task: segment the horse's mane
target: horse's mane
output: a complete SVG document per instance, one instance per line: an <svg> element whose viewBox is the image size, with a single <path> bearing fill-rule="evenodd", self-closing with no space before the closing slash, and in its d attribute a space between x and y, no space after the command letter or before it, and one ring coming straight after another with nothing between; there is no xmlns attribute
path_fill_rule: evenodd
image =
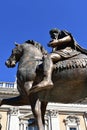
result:
<svg viewBox="0 0 87 130"><path fill-rule="evenodd" d="M33 40L29 40L25 41L25 43L32 44L33 45L40 50L43 54L47 54L47 51L45 49L40 43Z"/></svg>

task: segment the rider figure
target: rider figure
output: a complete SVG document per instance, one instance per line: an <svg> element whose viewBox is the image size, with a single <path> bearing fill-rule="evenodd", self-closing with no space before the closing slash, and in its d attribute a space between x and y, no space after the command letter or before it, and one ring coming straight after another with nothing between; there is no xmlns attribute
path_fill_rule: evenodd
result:
<svg viewBox="0 0 87 130"><path fill-rule="evenodd" d="M77 55L81 53L82 52L87 54L87 51L80 47L76 42L71 34L71 33L68 32L64 30L59 31L61 30L55 28L49 31L49 32L52 39L48 44L49 47L52 47L52 52L49 54L44 55L43 58L44 56L43 61L43 69L44 77L43 81L42 81L34 87L32 88L33 90L33 92L37 92L41 90L48 89L53 87L53 83L51 79L52 75L53 67L53 63L55 63L61 60L63 60Z"/></svg>

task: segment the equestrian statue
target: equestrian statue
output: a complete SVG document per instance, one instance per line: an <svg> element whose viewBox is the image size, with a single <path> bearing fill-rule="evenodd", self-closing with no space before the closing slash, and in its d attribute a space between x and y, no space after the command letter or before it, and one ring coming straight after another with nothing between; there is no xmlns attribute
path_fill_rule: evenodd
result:
<svg viewBox="0 0 87 130"><path fill-rule="evenodd" d="M51 40L48 44L49 47L52 47L52 52L48 53L47 52L41 44L37 42L32 40L28 40L26 41L22 44L16 44L14 50L13 48L12 53L11 55L5 63L7 67L15 67L15 66L18 61L17 78L17 88L19 92L19 96L11 98L3 99L1 101L1 105L5 104L10 105L16 106L25 105L31 105L31 108L37 123L38 129L39 130L44 130L44 123L45 125L44 117L46 110L46 109L48 102L67 103L72 103L79 102L87 97L87 50L82 48L75 40L72 35L72 34L65 30L60 30L56 28L49 30L50 35L52 39Z"/></svg>

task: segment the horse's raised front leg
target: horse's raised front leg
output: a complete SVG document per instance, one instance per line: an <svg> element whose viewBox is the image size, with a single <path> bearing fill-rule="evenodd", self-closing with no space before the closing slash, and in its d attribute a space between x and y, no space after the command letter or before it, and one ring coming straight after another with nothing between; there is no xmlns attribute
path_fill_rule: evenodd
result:
<svg viewBox="0 0 87 130"><path fill-rule="evenodd" d="M31 87L33 82L25 82L24 84L19 80L17 80L17 87L20 94L19 96L5 99L0 99L0 105L9 105L16 106L29 105L29 103L30 105L28 96L27 92L28 94L28 89Z"/></svg>
<svg viewBox="0 0 87 130"><path fill-rule="evenodd" d="M47 103L41 102L37 97L37 95L32 95L34 96L30 96L30 102L32 110L33 113L36 120L38 126L38 130L45 130L45 125L44 127L45 123L44 116L45 114Z"/></svg>
<svg viewBox="0 0 87 130"><path fill-rule="evenodd" d="M30 94L30 90L32 87L33 81L26 81L23 85L24 86L21 85L23 90L24 90L25 93L28 97Z"/></svg>
<svg viewBox="0 0 87 130"><path fill-rule="evenodd" d="M0 106L3 105L9 105L16 106L29 105L28 97L19 95L19 96L5 99L0 99Z"/></svg>

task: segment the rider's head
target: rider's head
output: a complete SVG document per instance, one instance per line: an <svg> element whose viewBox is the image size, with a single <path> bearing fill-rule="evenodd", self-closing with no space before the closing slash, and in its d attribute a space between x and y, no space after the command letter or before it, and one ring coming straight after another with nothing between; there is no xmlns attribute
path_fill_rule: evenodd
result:
<svg viewBox="0 0 87 130"><path fill-rule="evenodd" d="M57 39L58 37L58 33L59 35L60 30L56 28L54 28L50 30L49 33L52 39Z"/></svg>

